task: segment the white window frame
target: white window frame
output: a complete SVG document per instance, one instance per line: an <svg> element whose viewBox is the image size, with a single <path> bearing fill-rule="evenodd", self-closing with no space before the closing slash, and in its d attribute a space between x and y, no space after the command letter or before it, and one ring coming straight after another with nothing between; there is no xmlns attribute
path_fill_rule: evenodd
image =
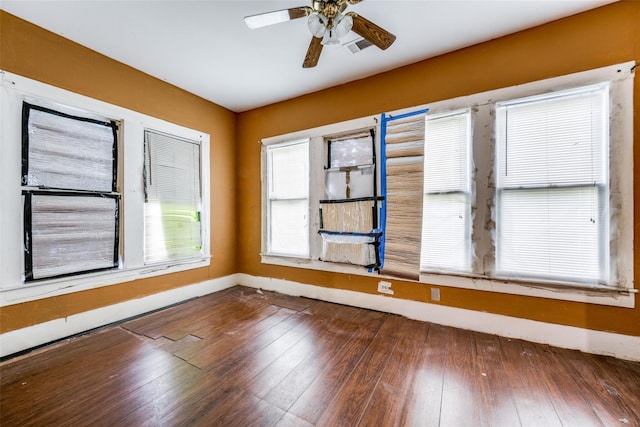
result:
<svg viewBox="0 0 640 427"><path fill-rule="evenodd" d="M309 151L310 141L307 139L302 139L265 146L266 168L265 166L266 176L265 194L266 206L266 213L265 217L267 222L265 235L266 239L264 244L265 252L277 256L308 259L310 255L310 235L309 231L310 227L310 204L308 182L309 184L309 176L304 177L307 181L307 192L306 197L289 197L285 199L276 199L271 197L272 183L272 169L269 162L270 156L270 151L274 149L283 148L304 144L307 148L307 166L309 166ZM286 201L296 200L300 201L305 200L307 205L307 221L305 231L306 235L307 247L305 253L296 254L292 253L286 254L273 249L270 244L272 239L273 229L271 219L272 205L275 200L288 200Z"/></svg>
<svg viewBox="0 0 640 427"><path fill-rule="evenodd" d="M8 72L0 71L1 86L0 93L0 118L3 124L0 136L2 155L0 159L0 272L0 306L8 305L71 293L181 271L208 266L210 262L210 201L209 134L174 124L140 113L65 90ZM21 197L21 113L23 100L38 105L79 115L117 120L120 126L118 146L118 191L121 195L120 230L120 256L118 269L38 281L25 284L22 279L23 271L23 221ZM203 253L200 257L150 265L145 265L143 256L144 226L144 196L142 179L144 128L150 128L191 140L201 141L201 160Z"/></svg>
<svg viewBox="0 0 640 427"><path fill-rule="evenodd" d="M507 278L530 277L530 280L545 280L572 283L582 283L586 286L601 285L608 286L617 279L610 274L609 242L611 238L610 229L609 182L608 160L609 150L609 84L604 83L529 97L509 101L496 104L496 144L494 176L496 176L496 241L496 277ZM555 271L555 275L563 275L564 279L550 277L549 273L542 275L538 272L517 272L518 266L513 266L511 270L503 264L509 264L508 259L502 259L501 254L504 240L509 240L506 236L501 240L504 230L502 213L510 207L504 200L508 198L508 194L517 195L524 191L543 191L548 194L555 194L576 188L596 190L597 195L590 199L592 205L598 206L598 217L590 223L596 224L598 249L598 260L590 259L589 265L598 267L599 276L588 279L582 278L563 263L561 272ZM505 184L513 169L508 168L509 161L505 159L509 139L504 130L511 115L506 112L511 106L527 108L532 105L541 105L540 102L552 102L588 96L590 100L594 94L602 101L597 104L604 107L596 119L602 126L597 141L602 143L597 164L601 167L591 166L601 171L586 182L586 177L577 183L575 175L571 182L537 183L528 182L525 187ZM599 221L600 214L605 217L607 221ZM567 248L570 252L574 248ZM523 259L522 264L527 264Z"/></svg>
<svg viewBox="0 0 640 427"><path fill-rule="evenodd" d="M165 263L169 263L186 259L191 259L198 256L167 256L163 259L154 260L150 259L149 248L147 241L148 233L149 228L147 221L151 219L148 211L152 205L159 207L159 205L153 205L152 195L156 189L153 184L155 172L151 166L151 158L149 145L151 145L151 138L158 137L163 137L172 140L172 144L186 144L190 148L197 146L197 152L198 160L189 165L190 179L197 178L197 187L190 187L196 191L197 195L195 206L197 210L198 238L200 239L198 252L202 254L203 243L202 240L202 223L200 220L203 211L202 206L202 175L201 171L202 159L202 142L199 140L190 140L171 134L167 134L154 129L144 128L145 142L144 179L145 191L145 201L144 205L145 211L145 234L144 232L145 242L143 250L146 265L152 265ZM166 240L156 239L153 244L161 243L166 255ZM158 217L152 217L151 223L158 225L154 220L165 219L161 213ZM177 153L173 152L172 157L177 157ZM192 172L197 168L197 176ZM160 166L157 164L153 166L157 169ZM185 187L181 192L187 192ZM198 167L190 167L197 164ZM176 164L171 165L175 168ZM164 228L164 224L160 228Z"/></svg>

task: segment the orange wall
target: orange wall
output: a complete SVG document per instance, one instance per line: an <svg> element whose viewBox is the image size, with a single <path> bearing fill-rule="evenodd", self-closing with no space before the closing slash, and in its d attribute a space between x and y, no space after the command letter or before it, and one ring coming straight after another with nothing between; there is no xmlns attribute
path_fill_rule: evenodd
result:
<svg viewBox="0 0 640 427"><path fill-rule="evenodd" d="M378 278L331 273L261 264L259 255L261 238L260 205L260 146L255 142L263 138L356 118L466 95L633 60L640 60L640 2L623 1L581 14L368 78L298 98L240 114L238 122L238 157L244 164L238 175L238 185L241 190L238 201L238 261L239 271L253 275L285 279L314 285L376 294ZM636 296L636 309L629 309L478 291L439 286L441 293L440 304L444 305L553 323L640 336L640 299ZM394 280L393 287L397 298L429 302L430 285ZM635 78L634 147L640 145L640 79ZM635 168L634 177L635 215L635 236L640 230L640 169ZM640 252L635 252L635 283L640 275ZM640 150L634 150L635 164L640 164Z"/></svg>
<svg viewBox="0 0 640 427"><path fill-rule="evenodd" d="M235 219L235 162L236 114L166 83L106 57L0 10L0 69L20 75L184 126L209 133L211 144L211 204L213 211L211 218L211 241L212 261L210 267L141 280L0 308L0 332L6 332L46 321L145 296L162 291L227 275L237 272L235 249Z"/></svg>

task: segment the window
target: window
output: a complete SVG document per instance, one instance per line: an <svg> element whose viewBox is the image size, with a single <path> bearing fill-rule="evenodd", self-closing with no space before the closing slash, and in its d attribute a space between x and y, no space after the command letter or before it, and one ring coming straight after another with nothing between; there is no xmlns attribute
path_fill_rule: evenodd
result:
<svg viewBox="0 0 640 427"><path fill-rule="evenodd" d="M633 143L633 62L430 104L425 127L425 168L421 281L459 287L633 307L633 249L632 245L633 201L631 152ZM600 294L589 293L593 288L604 292ZM442 247L435 255L429 249Z"/></svg>
<svg viewBox="0 0 640 427"><path fill-rule="evenodd" d="M267 208L268 212L267 217L268 222L267 253L272 254L303 257L309 257L309 141L305 140L291 143L280 144L267 147L267 189L268 197Z"/></svg>
<svg viewBox="0 0 640 427"><path fill-rule="evenodd" d="M629 62L382 114L379 121L366 118L265 139L265 225L263 262L355 274L388 276L446 286L628 307L634 307L633 280L633 166L633 62ZM383 233L379 243L380 269L364 269L345 263L346 257L327 257L317 236L325 229L344 231L332 221L343 213L333 205L337 200L366 195L356 192L352 164L332 164L332 158L345 155L347 145L325 143L334 135L344 135L368 128L381 135L371 158L380 175L373 190L383 208L379 210L380 228L375 230ZM308 170L282 166L289 177L300 176L309 187L304 197L288 195L273 187L273 153L295 145L285 142L308 138L308 153L303 154ZM279 228L272 204L278 199L305 200L297 215L299 225ZM309 243L308 255L293 254L287 259L275 257L273 235L288 233L289 243L281 244L280 253L297 241ZM369 222L369 205L361 204L357 214L361 232Z"/></svg>
<svg viewBox="0 0 640 427"><path fill-rule="evenodd" d="M497 133L496 160L497 202L496 275L607 284L609 280L609 237L608 144L609 90L608 84L509 101L497 104Z"/></svg>
<svg viewBox="0 0 640 427"><path fill-rule="evenodd" d="M22 184L24 224L24 278L25 282L118 267L119 195L116 191L116 167L117 127L115 122L97 120L82 116L77 116L23 102L22 111Z"/></svg>
<svg viewBox="0 0 640 427"><path fill-rule="evenodd" d="M144 256L146 264L172 260L186 259L202 256L201 204L200 143L145 129L145 161L144 166L145 188L145 204L144 208L145 224L145 235Z"/></svg>
<svg viewBox="0 0 640 427"><path fill-rule="evenodd" d="M380 235L378 221L378 200L376 192L375 143L375 129L365 129L326 137L327 163L324 168L325 178L325 192L320 202L320 228L318 232L322 239L322 252L320 257L321 261L358 265L372 269L379 268L379 255L378 251Z"/></svg>
<svg viewBox="0 0 640 427"><path fill-rule="evenodd" d="M0 158L0 300L0 306L79 291L206 266L210 265L209 194L209 135L120 107L89 98L4 71L0 76L0 137L3 149Z"/></svg>
<svg viewBox="0 0 640 427"><path fill-rule="evenodd" d="M469 110L465 111L426 117L425 128L424 161L424 186L422 237L420 270L470 271L471 266L471 202L470 149L471 123Z"/></svg>
<svg viewBox="0 0 640 427"><path fill-rule="evenodd" d="M374 268L377 262L379 231L374 229L378 223L379 201L375 196L379 183L376 171L377 148L374 116L305 130L286 135L262 139L262 234L261 257L263 262L277 265L334 270L357 269L366 272L368 268Z"/></svg>

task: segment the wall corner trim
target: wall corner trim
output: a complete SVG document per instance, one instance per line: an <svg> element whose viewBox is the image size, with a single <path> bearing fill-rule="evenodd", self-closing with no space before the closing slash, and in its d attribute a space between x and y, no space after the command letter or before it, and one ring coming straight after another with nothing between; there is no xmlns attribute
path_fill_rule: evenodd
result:
<svg viewBox="0 0 640 427"><path fill-rule="evenodd" d="M401 315L413 319L511 338L520 339L543 344L640 362L640 337L599 331L518 318L495 314L382 296L340 289L328 288L285 280L254 276L238 273L237 283L244 286L272 291L294 296L300 296Z"/></svg>
<svg viewBox="0 0 640 427"><path fill-rule="evenodd" d="M29 349L126 319L159 309L197 297L223 290L236 285L238 281L236 273L226 276L205 281L161 292L144 297L115 304L53 320L5 333L0 335L0 357L4 357L21 351Z"/></svg>

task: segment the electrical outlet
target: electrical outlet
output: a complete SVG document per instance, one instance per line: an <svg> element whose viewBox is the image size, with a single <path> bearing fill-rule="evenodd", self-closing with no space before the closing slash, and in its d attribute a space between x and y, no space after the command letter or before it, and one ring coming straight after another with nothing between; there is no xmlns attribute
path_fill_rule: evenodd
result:
<svg viewBox="0 0 640 427"><path fill-rule="evenodd" d="M390 282L380 281L378 284L378 292L386 294L392 295L395 293L394 292L391 288L392 284Z"/></svg>
<svg viewBox="0 0 640 427"><path fill-rule="evenodd" d="M434 301L440 301L440 292L439 288L431 288L431 300Z"/></svg>

